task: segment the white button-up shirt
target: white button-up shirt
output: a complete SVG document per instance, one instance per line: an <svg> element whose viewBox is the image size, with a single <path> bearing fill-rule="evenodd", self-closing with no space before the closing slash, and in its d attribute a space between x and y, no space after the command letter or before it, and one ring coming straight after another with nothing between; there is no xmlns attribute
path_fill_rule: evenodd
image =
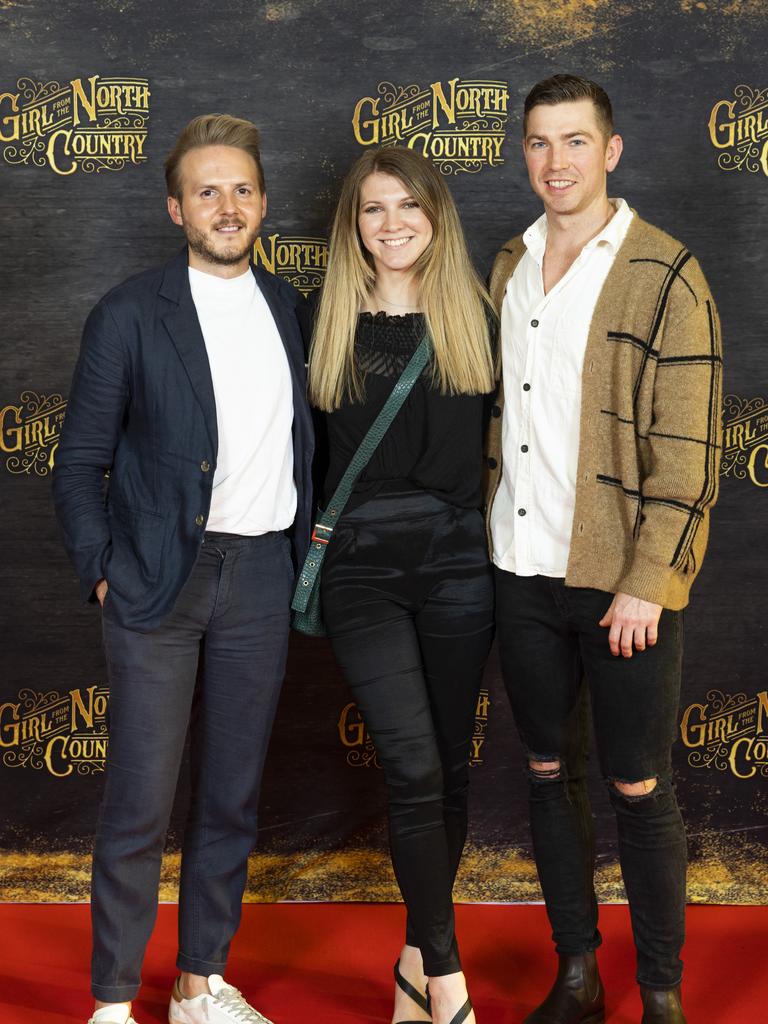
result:
<svg viewBox="0 0 768 1024"><path fill-rule="evenodd" d="M547 235L546 214L537 220L522 236L526 249L506 287L501 314L504 405L502 429L502 474L491 512L494 563L501 569L525 576L536 575L565 578L575 502L579 447L582 368L591 319L599 294L634 215L624 199L611 200L617 211L602 232L588 242L562 279L545 295L542 271Z"/></svg>

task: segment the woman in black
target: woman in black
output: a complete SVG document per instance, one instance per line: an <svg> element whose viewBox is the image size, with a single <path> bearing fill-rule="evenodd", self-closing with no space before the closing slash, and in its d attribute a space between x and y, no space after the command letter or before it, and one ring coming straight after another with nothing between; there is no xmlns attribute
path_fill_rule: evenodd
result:
<svg viewBox="0 0 768 1024"><path fill-rule="evenodd" d="M406 940L397 962L394 1021L474 1022L455 939L452 888L467 832L468 761L478 690L492 638L493 588L480 501L485 398L494 386L490 305L471 266L454 203L440 173L425 159L409 149L391 147L364 154L346 178L334 222L327 275L316 318L309 373L310 399L327 413L330 462L323 495L328 501L361 441L427 331L434 354L360 478L329 543L322 578L323 612L332 646L377 749L388 787L390 842L394 869L408 912Z"/></svg>

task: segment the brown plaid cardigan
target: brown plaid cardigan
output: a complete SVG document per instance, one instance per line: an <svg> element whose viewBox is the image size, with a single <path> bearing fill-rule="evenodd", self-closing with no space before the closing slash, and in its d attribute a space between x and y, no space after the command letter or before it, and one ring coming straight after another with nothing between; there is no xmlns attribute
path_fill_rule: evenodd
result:
<svg viewBox="0 0 768 1024"><path fill-rule="evenodd" d="M721 439L721 387L722 367L720 326L714 302L698 262L683 245L635 215L599 296L590 325L582 375L579 454L575 510L565 585L625 592L674 610L684 608L707 546L709 509L716 500ZM502 470L501 437L503 387L501 383L487 438L486 501L488 521ZM494 262L489 286L496 309L500 312L506 286L525 250L521 236L506 244Z"/></svg>

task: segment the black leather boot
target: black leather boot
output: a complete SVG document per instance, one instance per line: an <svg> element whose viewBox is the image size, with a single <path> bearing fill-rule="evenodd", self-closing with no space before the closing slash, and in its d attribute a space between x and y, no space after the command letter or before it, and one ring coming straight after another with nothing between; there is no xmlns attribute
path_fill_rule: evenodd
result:
<svg viewBox="0 0 768 1024"><path fill-rule="evenodd" d="M670 990L653 990L640 986L640 990L643 1007L642 1024L687 1024L682 1008L680 987Z"/></svg>
<svg viewBox="0 0 768 1024"><path fill-rule="evenodd" d="M605 998L603 986L598 971L595 952L575 956L560 954L557 978L547 997L541 1005L525 1018L524 1024L603 1024L605 1017Z"/></svg>

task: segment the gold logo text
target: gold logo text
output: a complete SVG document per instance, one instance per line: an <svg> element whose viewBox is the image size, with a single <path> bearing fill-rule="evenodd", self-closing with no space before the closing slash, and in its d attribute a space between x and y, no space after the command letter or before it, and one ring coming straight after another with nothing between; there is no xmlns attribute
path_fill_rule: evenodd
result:
<svg viewBox="0 0 768 1024"><path fill-rule="evenodd" d="M59 175L68 176L79 170L87 173L121 170L128 164L139 164L147 160L145 151L150 94L148 80L136 78L104 78L94 75L86 79L76 78L63 85L56 82L42 82L24 77L18 80L15 91L0 92L0 142L4 144L3 157L7 163L47 167Z"/></svg>
<svg viewBox="0 0 768 1024"><path fill-rule="evenodd" d="M687 762L694 768L708 767L723 771L728 770L737 778L747 779L759 774L768 778L768 691L763 691L750 698L743 694L728 695L713 689L707 695L705 704L694 703L685 709L680 724L681 742L691 750Z"/></svg>
<svg viewBox="0 0 768 1024"><path fill-rule="evenodd" d="M711 109L708 125L710 140L714 148L719 151L718 166L725 171L745 171L755 173L761 171L768 176L768 89L758 89L739 84L734 91L734 99L719 99Z"/></svg>
<svg viewBox="0 0 768 1024"><path fill-rule="evenodd" d="M723 419L723 445L721 461L721 475L738 479L749 479L756 486L768 489L768 404L763 398L744 399L735 395L729 395L724 398Z"/></svg>
<svg viewBox="0 0 768 1024"><path fill-rule="evenodd" d="M353 135L360 145L403 144L418 151L432 160L444 174L475 173L487 167L494 167L505 163L501 153L506 134L509 93L506 81L464 80L453 78L446 83L434 82L426 90L417 85L398 86L386 81L379 84L376 97L366 96L357 101L352 118Z"/></svg>
<svg viewBox="0 0 768 1024"><path fill-rule="evenodd" d="M67 404L60 394L45 395L28 390L21 393L18 403L9 404L0 409L0 451L7 456L6 467L10 473L43 476L48 476L54 466L54 457L59 441Z"/></svg>
<svg viewBox="0 0 768 1024"><path fill-rule="evenodd" d="M108 740L106 719L109 691L104 687L93 685L84 689L76 688L63 695L55 691L40 693L27 689L20 691L16 700L0 704L0 748L3 764L8 767L24 767L47 771L54 777L63 778L74 774L92 774L104 770Z"/></svg>
<svg viewBox="0 0 768 1024"><path fill-rule="evenodd" d="M254 245L254 262L291 283L305 295L319 287L324 279L328 258L328 244L326 239L317 237L282 237L278 234L273 234L264 239L258 237Z"/></svg>

